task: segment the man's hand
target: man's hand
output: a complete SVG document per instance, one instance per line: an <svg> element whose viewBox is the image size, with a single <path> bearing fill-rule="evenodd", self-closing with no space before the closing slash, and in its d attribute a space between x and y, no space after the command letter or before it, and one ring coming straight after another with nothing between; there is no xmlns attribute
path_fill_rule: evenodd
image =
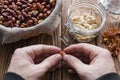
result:
<svg viewBox="0 0 120 80"><path fill-rule="evenodd" d="M65 49L64 50L65 54L66 53L63 58L66 63L72 67L78 74L81 79L82 80L94 80L99 77L105 74L113 72L116 72L113 60L111 56L109 51L105 49L92 45L83 43L80 44L72 45L68 47Z"/></svg>
<svg viewBox="0 0 120 80"><path fill-rule="evenodd" d="M58 53L62 50L59 48L54 46L40 45L33 45L35 46L31 46L22 48L16 49L13 56L12 55L12 59L10 65L8 69L8 72L12 72L16 73L20 75L24 78L26 79L24 80L37 80L37 79L42 77L45 73L59 62L62 58L63 57L59 54L55 54Z"/></svg>

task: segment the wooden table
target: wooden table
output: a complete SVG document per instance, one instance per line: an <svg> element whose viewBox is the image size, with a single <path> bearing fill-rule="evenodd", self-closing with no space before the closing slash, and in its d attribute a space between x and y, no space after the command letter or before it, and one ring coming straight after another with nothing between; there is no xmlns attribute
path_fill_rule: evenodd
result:
<svg viewBox="0 0 120 80"><path fill-rule="evenodd" d="M0 44L0 79L2 80L4 73L6 72L10 62L11 58L12 55L15 49L18 48L31 45L38 44L44 44L53 45L63 48L65 47L63 43L62 43L60 39L61 33L62 30L66 21L66 13L70 4L73 2L78 1L76 0L62 0L63 2L63 6L61 15L62 15L60 24L59 24L57 29L50 35L45 34L41 34L38 36L24 40L19 41L15 43L7 44L3 44L5 45ZM78 76L75 74L76 75L72 75L68 73L66 67L65 69L64 67L60 69L53 72L51 72L47 73L43 79L41 80L78 80ZM112 26L110 25L118 26L120 20L120 16L116 15L109 14L108 16L107 14L107 18L105 26ZM89 43L94 44L102 47L101 42L100 44L100 40L101 36L100 35L93 41ZM120 74L120 62L115 58L113 58L114 60L117 72ZM94 1L96 0L91 0Z"/></svg>

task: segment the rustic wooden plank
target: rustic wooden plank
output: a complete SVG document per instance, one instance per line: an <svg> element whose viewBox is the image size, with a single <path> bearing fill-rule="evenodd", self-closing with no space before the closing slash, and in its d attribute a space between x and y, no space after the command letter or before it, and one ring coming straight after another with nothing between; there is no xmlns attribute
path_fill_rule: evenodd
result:
<svg viewBox="0 0 120 80"><path fill-rule="evenodd" d="M120 75L120 63L116 57L114 57L115 66L118 74Z"/></svg>
<svg viewBox="0 0 120 80"><path fill-rule="evenodd" d="M0 64L0 68L1 66L0 71L0 77L2 77L2 68L3 64ZM2 46L0 46L0 58L1 58L3 51L2 50ZM0 59L0 62L3 62L3 59Z"/></svg>
<svg viewBox="0 0 120 80"><path fill-rule="evenodd" d="M42 40L44 41L43 44L52 45L53 45L52 40L53 42L52 36L48 35L45 35L44 39Z"/></svg>
<svg viewBox="0 0 120 80"><path fill-rule="evenodd" d="M0 67L1 65L0 72L0 78L2 78L5 72L6 72L9 65L9 61L10 62L13 51L11 51L15 49L11 47L14 45L12 44L10 45L0 45L1 46L0 50L1 49L0 62Z"/></svg>
<svg viewBox="0 0 120 80"><path fill-rule="evenodd" d="M66 19L67 13L67 11L70 5L75 2L76 4L77 0L62 0L63 2L63 6L61 16L62 14L61 24L59 24L59 27L54 31L56 32L54 32L49 35L45 34L41 34L38 36L34 37L24 40L22 40L18 42L7 45L4 45L0 44L0 78L1 80L3 76L5 72L6 72L10 62L11 57L15 49L18 48L30 45L39 44L43 44L54 45L62 48L63 50L66 46L62 43L61 43L60 39L61 33L62 32L64 28L64 24L66 23L67 17ZM72 74L72 75L68 73L67 69L63 66L62 69L59 69L53 72L49 72L40 80L79 80L78 76L76 74ZM113 26L117 25L118 27L118 23L120 20L118 19L120 19L118 15L116 16L109 14L111 15L106 16L110 18L105 21L107 21L105 26L111 25ZM100 42L101 37L100 35L93 41L89 43L96 45L103 47L103 46ZM120 75L120 62L118 62L118 61L115 57L114 59L115 65L118 72ZM62 30L61 32L61 28L62 26ZM91 0L94 1L96 0ZM105 30L104 28L103 30Z"/></svg>
<svg viewBox="0 0 120 80"><path fill-rule="evenodd" d="M43 37L42 34L41 35L37 36L32 38L27 41L28 46L38 44L40 44L41 38ZM42 37L39 38L39 36L40 36ZM40 39L40 42L39 40Z"/></svg>
<svg viewBox="0 0 120 80"><path fill-rule="evenodd" d="M70 75L65 67L63 65L63 80L70 80Z"/></svg>

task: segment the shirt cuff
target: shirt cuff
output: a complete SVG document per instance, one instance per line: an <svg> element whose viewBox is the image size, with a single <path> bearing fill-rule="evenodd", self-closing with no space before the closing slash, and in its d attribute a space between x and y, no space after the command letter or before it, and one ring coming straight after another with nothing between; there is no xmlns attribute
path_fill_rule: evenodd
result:
<svg viewBox="0 0 120 80"><path fill-rule="evenodd" d="M102 76L95 80L120 80L120 76L116 73L110 73L106 74Z"/></svg>
<svg viewBox="0 0 120 80"><path fill-rule="evenodd" d="M26 80L23 78L19 75L15 73L11 72L8 72L4 75L3 80Z"/></svg>

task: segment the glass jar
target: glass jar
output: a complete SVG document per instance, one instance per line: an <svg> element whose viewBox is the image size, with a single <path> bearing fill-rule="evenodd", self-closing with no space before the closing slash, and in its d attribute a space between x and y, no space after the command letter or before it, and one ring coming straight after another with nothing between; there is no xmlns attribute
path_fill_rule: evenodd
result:
<svg viewBox="0 0 120 80"><path fill-rule="evenodd" d="M120 12L118 11L117 13L115 4L117 3L113 2L115 3L113 7L113 4L112 7L109 7L113 0L98 0L98 3L95 3L91 2L88 0L82 1L84 0L79 0L79 3L78 3L71 5L69 9L68 10L67 19L67 23L65 25L66 28L64 29L67 29L68 32L72 38L73 39L79 42L89 42L93 40L100 32L104 26L106 18L106 15L109 11L110 13L119 14ZM64 36L63 38L67 38L63 40L69 41L68 38L65 37L66 34L63 33L63 37ZM116 6L119 8L120 8L120 7ZM119 0L114 0L117 1ZM64 30L63 32L65 32Z"/></svg>
<svg viewBox="0 0 120 80"><path fill-rule="evenodd" d="M113 14L115 14L119 15L120 13L120 0L98 0L98 3L104 6L105 9L109 12Z"/></svg>

